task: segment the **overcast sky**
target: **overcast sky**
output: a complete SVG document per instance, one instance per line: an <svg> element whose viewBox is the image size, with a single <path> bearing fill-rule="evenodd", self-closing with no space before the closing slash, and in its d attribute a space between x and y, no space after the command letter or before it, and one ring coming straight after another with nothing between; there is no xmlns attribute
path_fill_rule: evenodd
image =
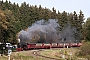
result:
<svg viewBox="0 0 90 60"><path fill-rule="evenodd" d="M58 12L59 9L60 12L65 11L70 13L71 12L76 11L78 14L80 10L82 10L84 14L85 18L86 18L90 17L90 6L89 8L90 4L90 0L10 0L11 3L15 3L14 2L19 4L19 5L24 2L29 3L29 5L35 5L39 6L40 5L44 8L45 7L50 9L51 10L53 6Z"/></svg>

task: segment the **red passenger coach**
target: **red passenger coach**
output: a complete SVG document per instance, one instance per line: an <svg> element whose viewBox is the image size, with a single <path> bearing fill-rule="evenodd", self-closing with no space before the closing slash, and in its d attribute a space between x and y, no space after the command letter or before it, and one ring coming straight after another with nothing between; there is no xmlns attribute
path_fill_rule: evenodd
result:
<svg viewBox="0 0 90 60"><path fill-rule="evenodd" d="M37 49L44 48L44 44L40 43L37 43L35 47Z"/></svg>
<svg viewBox="0 0 90 60"><path fill-rule="evenodd" d="M82 46L82 43L78 43L77 46L78 47Z"/></svg>
<svg viewBox="0 0 90 60"><path fill-rule="evenodd" d="M21 48L16 48L16 51L23 51L23 48L19 47Z"/></svg>
<svg viewBox="0 0 90 60"><path fill-rule="evenodd" d="M36 44L34 43L30 44L28 44L28 49L34 49L36 46Z"/></svg>
<svg viewBox="0 0 90 60"><path fill-rule="evenodd" d="M51 43L51 48L57 48L58 47L58 43Z"/></svg>
<svg viewBox="0 0 90 60"><path fill-rule="evenodd" d="M71 46L70 43L65 43L65 47L70 47Z"/></svg>
<svg viewBox="0 0 90 60"><path fill-rule="evenodd" d="M58 43L58 48L62 48L63 47L63 43Z"/></svg>
<svg viewBox="0 0 90 60"><path fill-rule="evenodd" d="M44 44L43 48L47 49L51 47L51 44Z"/></svg>
<svg viewBox="0 0 90 60"><path fill-rule="evenodd" d="M71 43L72 48L73 47L75 47L79 44L77 43Z"/></svg>

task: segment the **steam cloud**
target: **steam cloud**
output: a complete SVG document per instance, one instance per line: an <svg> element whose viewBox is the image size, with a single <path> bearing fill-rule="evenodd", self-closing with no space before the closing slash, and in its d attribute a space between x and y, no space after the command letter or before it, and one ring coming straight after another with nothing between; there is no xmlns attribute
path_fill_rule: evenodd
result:
<svg viewBox="0 0 90 60"><path fill-rule="evenodd" d="M65 38L66 39L65 42L74 42L75 40L74 32L77 30L75 28L71 28L70 24L66 24L68 25L61 31L60 31L57 29L61 26L58 24L58 20L53 19L49 19L46 23L46 21L42 19L43 20L37 21L33 24L31 25L33 26L28 27L27 30L23 30L19 32L21 33L18 35L19 40L20 38L20 43L27 43L25 42L30 43L57 43L62 42L62 38Z"/></svg>

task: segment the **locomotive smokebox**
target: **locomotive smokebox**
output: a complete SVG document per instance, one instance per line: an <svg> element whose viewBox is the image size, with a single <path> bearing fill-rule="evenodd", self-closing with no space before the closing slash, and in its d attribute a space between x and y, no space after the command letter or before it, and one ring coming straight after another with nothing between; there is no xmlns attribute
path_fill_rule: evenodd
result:
<svg viewBox="0 0 90 60"><path fill-rule="evenodd" d="M18 43L20 43L20 39L18 37Z"/></svg>

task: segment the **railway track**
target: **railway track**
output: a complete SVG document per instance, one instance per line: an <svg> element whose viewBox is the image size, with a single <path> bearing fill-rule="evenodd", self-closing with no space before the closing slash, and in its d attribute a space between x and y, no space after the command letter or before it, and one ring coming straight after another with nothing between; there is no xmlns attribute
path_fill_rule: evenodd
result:
<svg viewBox="0 0 90 60"><path fill-rule="evenodd" d="M58 59L46 56L41 55L40 52L44 50L36 50L38 51L33 51L32 54L33 54L40 57L47 58L49 60L61 60L59 59Z"/></svg>

